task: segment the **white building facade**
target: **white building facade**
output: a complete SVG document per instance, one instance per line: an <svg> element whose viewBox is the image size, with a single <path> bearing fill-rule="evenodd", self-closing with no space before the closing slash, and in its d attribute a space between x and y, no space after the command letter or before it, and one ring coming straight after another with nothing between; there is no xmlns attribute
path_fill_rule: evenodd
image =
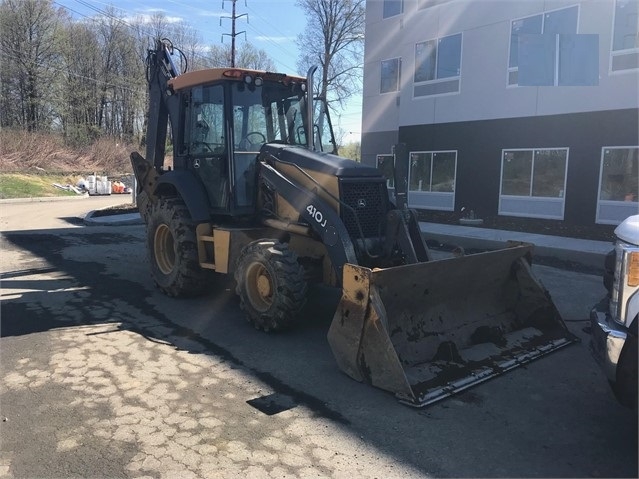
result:
<svg viewBox="0 0 639 479"><path fill-rule="evenodd" d="M393 162L392 145L405 142L410 153L409 206L420 209L438 211L459 211L463 206L482 215L498 215L561 220L576 224L616 224L639 211L639 0L367 0L362 133L362 161L385 168Z"/></svg>

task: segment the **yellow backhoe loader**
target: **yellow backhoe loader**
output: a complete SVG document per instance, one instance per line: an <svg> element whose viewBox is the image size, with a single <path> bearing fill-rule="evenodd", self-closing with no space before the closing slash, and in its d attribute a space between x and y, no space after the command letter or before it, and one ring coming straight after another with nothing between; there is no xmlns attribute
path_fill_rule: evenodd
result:
<svg viewBox="0 0 639 479"><path fill-rule="evenodd" d="M313 98L313 67L306 78L241 68L219 68L188 72L178 71L178 52L167 40L158 40L148 54L149 111L146 135L146 158L135 152L130 156L138 184L138 204L147 229L148 252L154 281L169 296L194 296L211 288L211 274L233 275L242 308L254 327L267 331L291 327L298 319L306 298L309 282L316 281L342 289L342 296L327 336L339 367L349 376L395 393L402 402L417 406L428 404L574 342L550 297L531 272L532 245L512 244L498 251L434 261L422 237L415 212L407 208L406 194L408 155L404 144L396 145L396 192L390 198L385 177L377 169L338 156L325 100ZM164 163L169 124L173 146L172 168Z"/></svg>

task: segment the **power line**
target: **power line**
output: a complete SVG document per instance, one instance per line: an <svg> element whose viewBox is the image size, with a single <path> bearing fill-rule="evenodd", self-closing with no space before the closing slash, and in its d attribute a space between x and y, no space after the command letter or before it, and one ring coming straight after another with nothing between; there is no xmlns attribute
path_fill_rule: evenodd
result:
<svg viewBox="0 0 639 479"><path fill-rule="evenodd" d="M104 10L92 4L85 0L74 0L75 2L92 11L96 12L98 16L102 16L112 19L125 26L131 29L136 33L140 32L152 40L155 35L150 31L142 27L143 23L133 25L125 19ZM272 40L265 34L252 24L247 24L249 28L261 36L268 42L287 55L291 55L291 52ZM93 21L97 21L94 16L88 15L61 3L59 1L53 0L55 4L75 14ZM293 73L296 69L278 59L272 59ZM195 51L191 53L197 58L204 60L208 60L208 57ZM178 5L193 7L175 0L171 0L171 3ZM202 35L202 31L189 25L189 27ZM114 9L119 12L128 14L127 10L119 9ZM104 5L106 4L97 0L90 0ZM139 2L135 2L144 7L146 4ZM249 7L251 11L255 11ZM201 8L197 10L203 11Z"/></svg>
<svg viewBox="0 0 639 479"><path fill-rule="evenodd" d="M74 0L74 1L104 17L109 18L131 29L135 33L141 33L148 37L149 39L154 40L156 36L154 33L141 27L142 24L133 25L122 18L112 14L93 5L83 0ZM95 18L73 9L54 0L54 3L81 16L89 19L96 22ZM207 56L192 51L193 56L206 60ZM126 12L123 10L119 10L117 11Z"/></svg>
<svg viewBox="0 0 639 479"><path fill-rule="evenodd" d="M248 27L253 30L257 33L272 45L280 50L287 55L293 55L290 51L277 42L271 39L271 37L258 29L258 28L251 24L249 24ZM268 26L282 35L282 37L287 38L287 35L278 28L274 26L265 18L261 17L262 21L268 24ZM283 62L279 61L279 63L292 72L296 72L296 68L290 66ZM249 6L246 7L255 14L259 16L255 10Z"/></svg>

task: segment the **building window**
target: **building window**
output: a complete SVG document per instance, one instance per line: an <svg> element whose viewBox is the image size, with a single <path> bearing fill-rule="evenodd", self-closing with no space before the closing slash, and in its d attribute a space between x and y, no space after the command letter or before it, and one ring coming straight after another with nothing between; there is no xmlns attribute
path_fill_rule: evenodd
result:
<svg viewBox="0 0 639 479"><path fill-rule="evenodd" d="M394 187L394 163L395 159L394 155L390 154L382 154L377 156L377 167L386 179L388 188L393 189Z"/></svg>
<svg viewBox="0 0 639 479"><path fill-rule="evenodd" d="M399 90L400 78L400 73L401 59L399 58L392 59L381 61L381 78L380 93L394 92Z"/></svg>
<svg viewBox="0 0 639 479"><path fill-rule="evenodd" d="M598 37L594 35L577 35L579 7L575 6L546 12L536 15L511 21L510 47L508 71L508 85L535 86L568 85L577 78L582 78L577 84L591 84L598 81Z"/></svg>
<svg viewBox="0 0 639 479"><path fill-rule="evenodd" d="M499 207L499 214L504 215L559 219L563 219L566 176L568 160L568 148L554 148L552 149L519 149L503 150L502 158L501 185Z"/></svg>
<svg viewBox="0 0 639 479"><path fill-rule="evenodd" d="M424 9L432 7L452 1L453 0L418 0L418 10Z"/></svg>
<svg viewBox="0 0 639 479"><path fill-rule="evenodd" d="M610 69L612 72L639 69L639 3L635 0L616 0L615 5Z"/></svg>
<svg viewBox="0 0 639 479"><path fill-rule="evenodd" d="M454 194L456 177L457 151L410 152L409 190L408 195L408 202L410 207L453 211L455 202Z"/></svg>
<svg viewBox="0 0 639 479"><path fill-rule="evenodd" d="M398 15L403 13L403 0L383 0L383 18L387 18Z"/></svg>
<svg viewBox="0 0 639 479"><path fill-rule="evenodd" d="M461 68L462 34L457 34L417 43L415 47L414 97L435 95L439 94L458 93L460 84Z"/></svg>
<svg viewBox="0 0 639 479"><path fill-rule="evenodd" d="M596 222L606 224L618 224L631 215L636 214L639 210L639 147L603 147L602 152L598 201Z"/></svg>

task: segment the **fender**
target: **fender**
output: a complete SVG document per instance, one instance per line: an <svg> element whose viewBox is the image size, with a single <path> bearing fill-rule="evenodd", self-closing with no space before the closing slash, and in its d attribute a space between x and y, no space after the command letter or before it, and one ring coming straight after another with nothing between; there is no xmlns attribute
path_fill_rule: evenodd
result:
<svg viewBox="0 0 639 479"><path fill-rule="evenodd" d="M153 195L157 197L177 194L182 198L194 222L206 222L210 220L209 208L210 208L208 197L202 183L194 176L192 172L183 170L173 170L165 173L159 176Z"/></svg>

